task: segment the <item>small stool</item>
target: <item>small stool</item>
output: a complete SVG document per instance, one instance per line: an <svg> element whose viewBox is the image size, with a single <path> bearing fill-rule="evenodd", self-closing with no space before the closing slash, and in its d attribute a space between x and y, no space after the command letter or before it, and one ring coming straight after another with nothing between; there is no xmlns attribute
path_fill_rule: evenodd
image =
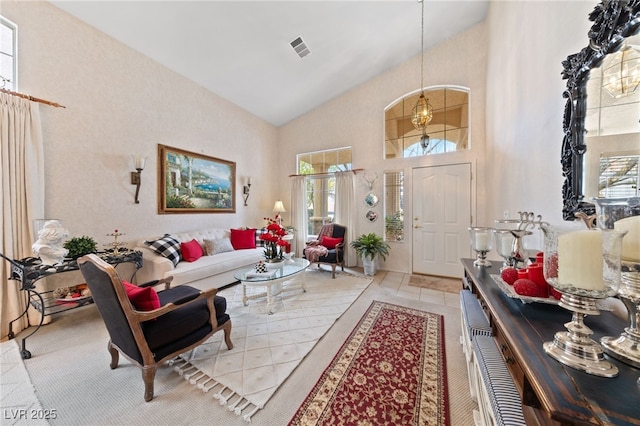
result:
<svg viewBox="0 0 640 426"><path fill-rule="evenodd" d="M521 399L494 338L483 336L476 336L474 340L474 370L478 377L478 404L481 418L479 424L490 426L526 426L522 409ZM478 420L473 415L477 425Z"/></svg>
<svg viewBox="0 0 640 426"><path fill-rule="evenodd" d="M461 322L462 332L461 341L467 364L467 369L471 396L473 400L477 402L477 379L475 374L473 374L473 345L472 341L475 336L492 336L492 331L490 325L478 300L469 290L465 289L460 292L461 314Z"/></svg>

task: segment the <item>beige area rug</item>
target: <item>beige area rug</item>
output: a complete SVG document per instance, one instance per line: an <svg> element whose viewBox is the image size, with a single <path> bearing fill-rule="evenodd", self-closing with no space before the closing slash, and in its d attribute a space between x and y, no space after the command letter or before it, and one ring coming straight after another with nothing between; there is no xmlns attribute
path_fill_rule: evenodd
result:
<svg viewBox="0 0 640 426"><path fill-rule="evenodd" d="M462 285L460 279L425 275L416 275L414 274L410 276L408 286L430 289L452 293L459 293L462 288Z"/></svg>
<svg viewBox="0 0 640 426"><path fill-rule="evenodd" d="M2 425L20 425L24 424L35 425L49 425L48 419L56 419L58 412L54 409L44 410L36 396L32 383L22 360L18 340L16 339L0 343L0 407Z"/></svg>
<svg viewBox="0 0 640 426"><path fill-rule="evenodd" d="M223 333L218 333L190 354L185 354L174 366L175 370L193 385L203 391L212 393L214 398L248 423L253 415L262 408L281 385L333 324L351 305L373 280L371 278L343 273L337 274L335 279L328 279L323 271L309 270L291 279L291 286L301 279L306 281L306 293L298 288L283 292L275 301L272 315L267 315L265 298L250 300L247 307L242 304L242 285L223 290L219 294L227 299L229 313L233 322L233 349L229 351L223 341ZM264 289L247 287L248 295L264 291Z"/></svg>

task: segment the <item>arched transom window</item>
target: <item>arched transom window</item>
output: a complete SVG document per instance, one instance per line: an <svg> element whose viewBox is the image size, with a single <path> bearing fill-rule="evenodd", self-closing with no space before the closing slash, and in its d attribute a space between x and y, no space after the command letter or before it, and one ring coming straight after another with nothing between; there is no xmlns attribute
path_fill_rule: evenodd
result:
<svg viewBox="0 0 640 426"><path fill-rule="evenodd" d="M429 88L424 91L426 97L433 108L433 117L427 126L425 134L413 126L411 119L411 115L421 93L420 91L410 93L396 101L385 109L385 158L399 158L438 154L469 149L469 89L450 86L442 86L435 88Z"/></svg>

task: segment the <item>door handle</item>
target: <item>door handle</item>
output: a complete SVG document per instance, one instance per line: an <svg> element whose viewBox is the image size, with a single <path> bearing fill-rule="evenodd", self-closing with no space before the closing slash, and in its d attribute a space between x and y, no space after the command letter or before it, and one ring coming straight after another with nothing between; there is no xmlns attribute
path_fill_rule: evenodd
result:
<svg viewBox="0 0 640 426"><path fill-rule="evenodd" d="M412 226L417 229L417 228L421 228L422 226L415 224L417 225Z"/></svg>

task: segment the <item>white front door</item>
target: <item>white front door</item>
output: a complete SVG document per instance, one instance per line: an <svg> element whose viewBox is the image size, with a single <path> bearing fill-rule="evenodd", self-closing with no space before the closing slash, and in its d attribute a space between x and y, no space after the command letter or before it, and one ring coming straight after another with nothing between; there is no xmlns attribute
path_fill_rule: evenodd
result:
<svg viewBox="0 0 640 426"><path fill-rule="evenodd" d="M412 231L413 273L454 277L462 277L463 271L460 260L471 256L470 240L468 229L471 223L471 165L467 163L450 165L427 167L413 169L413 200Z"/></svg>

